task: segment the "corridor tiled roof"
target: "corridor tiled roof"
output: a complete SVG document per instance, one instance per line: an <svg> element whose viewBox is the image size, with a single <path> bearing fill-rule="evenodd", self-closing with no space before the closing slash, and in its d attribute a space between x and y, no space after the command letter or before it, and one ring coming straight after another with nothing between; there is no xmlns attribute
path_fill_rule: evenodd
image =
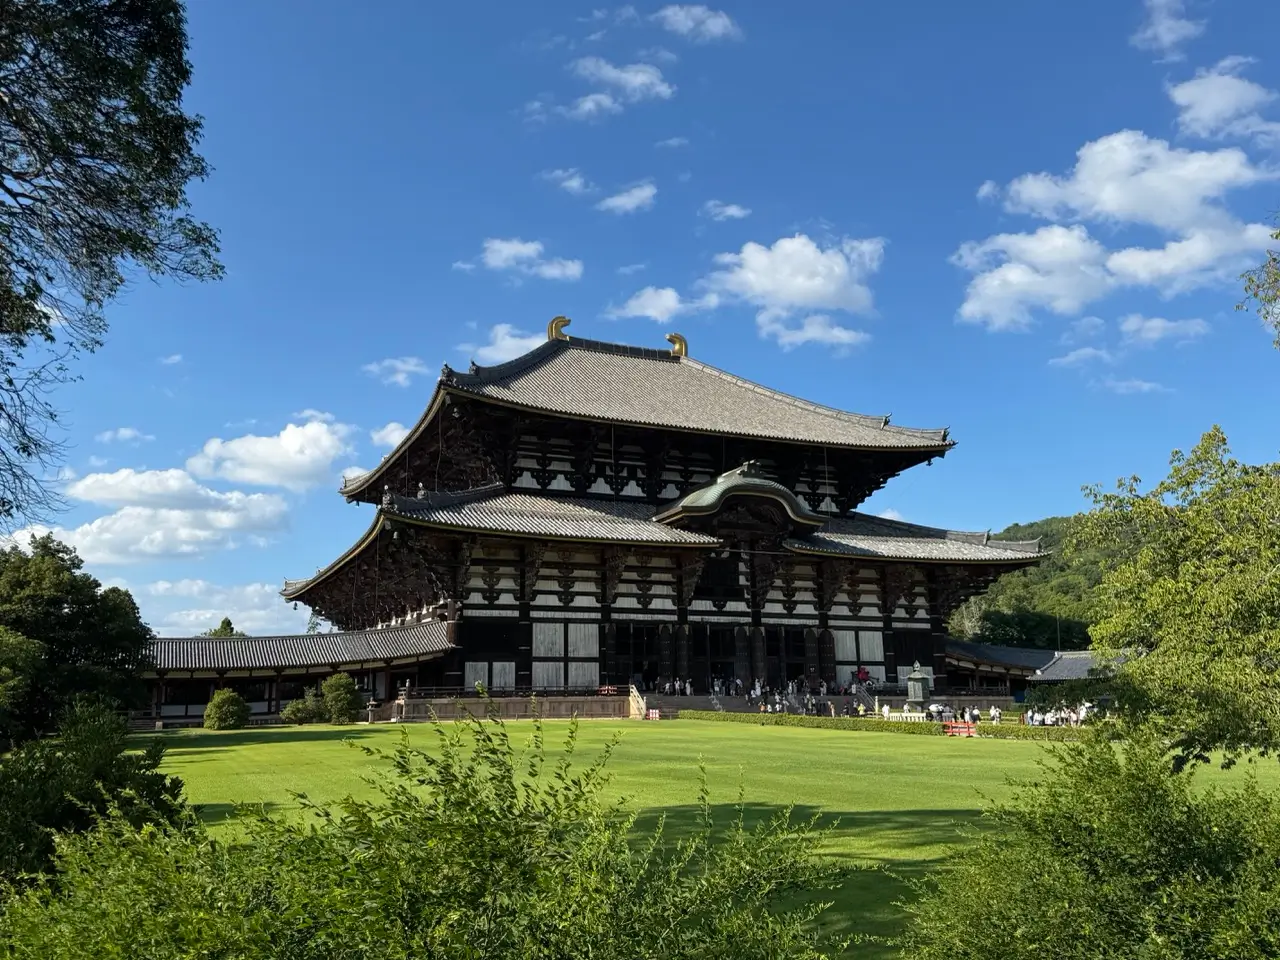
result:
<svg viewBox="0 0 1280 960"><path fill-rule="evenodd" d="M1036 648L1025 648L977 643L950 638L946 642L946 654L957 659L986 664L990 664L1028 671L1037 671L1051 663L1057 655L1054 651Z"/></svg>
<svg viewBox="0 0 1280 960"><path fill-rule="evenodd" d="M855 414L809 402L740 378L698 361L664 351L576 338L548 341L528 353L509 362L464 373L447 368L441 379L441 387L530 408L608 421L841 446L889 449L945 449L951 445L943 429L926 430L889 425L887 417Z"/></svg>
<svg viewBox="0 0 1280 960"><path fill-rule="evenodd" d="M389 516L416 520L433 525L472 530L578 540L646 544L713 546L719 543L716 538L671 527L653 520L654 508L651 504L616 500L549 496L516 491L506 492L500 484L460 493L430 495L421 499L398 497L383 512Z"/></svg>
<svg viewBox="0 0 1280 960"><path fill-rule="evenodd" d="M988 534L964 532L928 527L856 513L832 519L819 530L805 537L786 541L787 548L803 552L828 553L873 558L928 561L1030 563L1047 555L1040 547L1039 541L1003 541L990 538Z"/></svg>
<svg viewBox="0 0 1280 960"><path fill-rule="evenodd" d="M152 645L156 671L225 671L243 669L302 668L432 657L451 649L444 621L436 620L366 631L241 638L157 638Z"/></svg>
<svg viewBox="0 0 1280 960"><path fill-rule="evenodd" d="M1101 670L1103 666L1094 655L1092 651L1069 651L1057 653L1053 660L1039 670L1033 679L1038 682L1055 682L1087 679L1096 668Z"/></svg>

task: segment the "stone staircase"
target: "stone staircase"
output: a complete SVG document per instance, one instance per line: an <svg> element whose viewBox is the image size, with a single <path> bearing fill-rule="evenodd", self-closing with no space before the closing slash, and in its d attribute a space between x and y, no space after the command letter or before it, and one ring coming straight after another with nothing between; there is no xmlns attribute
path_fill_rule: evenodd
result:
<svg viewBox="0 0 1280 960"><path fill-rule="evenodd" d="M645 693L646 706L650 709L658 709L662 719L672 719L678 717L681 710L690 710L728 712L756 712L754 708L748 705L745 698L724 696L720 697L713 694L689 696L680 696Z"/></svg>

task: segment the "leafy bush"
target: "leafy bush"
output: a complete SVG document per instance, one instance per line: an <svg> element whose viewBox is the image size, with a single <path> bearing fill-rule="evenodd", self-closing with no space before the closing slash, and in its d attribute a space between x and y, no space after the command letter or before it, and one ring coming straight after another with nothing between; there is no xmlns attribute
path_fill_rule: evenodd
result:
<svg viewBox="0 0 1280 960"><path fill-rule="evenodd" d="M291 724L302 724L327 722L329 718L328 710L316 687L309 687L304 690L303 697L289 702L281 711L280 717L283 722Z"/></svg>
<svg viewBox="0 0 1280 960"><path fill-rule="evenodd" d="M330 723L339 724L351 723L356 720L364 703L354 681L349 674L339 673L326 678L321 685L321 693Z"/></svg>
<svg viewBox="0 0 1280 960"><path fill-rule="evenodd" d="M923 721L900 721L854 717L828 717L786 714L766 714L689 710L682 709L679 713L680 718L725 722L732 722L771 726L783 726L936 736L944 736L942 723ZM1083 728L1026 726L1014 723L980 723L977 728L977 736L988 738L1057 741L1072 741L1081 738Z"/></svg>
<svg viewBox="0 0 1280 960"><path fill-rule="evenodd" d="M248 723L250 712L248 705L240 695L229 689L224 688L215 691L204 712L203 725L205 729L218 730L241 729Z"/></svg>
<svg viewBox="0 0 1280 960"><path fill-rule="evenodd" d="M704 787L699 812L670 836L660 827L642 843L632 843L635 818L602 800L610 748L588 765L574 764L575 723L561 758L545 756L543 724L535 720L528 747L515 747L501 721L489 718L436 726L438 744L429 752L412 749L406 736L392 752L364 751L390 760L376 800L345 800L332 815L303 801L318 816L309 823L260 815L244 823L243 843L215 845L198 822L139 833L115 820L59 846L59 879L11 898L0 917L0 939L9 960L65 960L113 956L179 956L253 957L268 960L367 960L429 956L437 960L519 960L588 957L598 960L692 960L696 958L819 960L845 947L816 940L806 927L823 909L806 894L838 883L840 872L810 854L827 840L812 824L793 825L786 812L750 831L736 816L717 824Z"/></svg>
<svg viewBox="0 0 1280 960"><path fill-rule="evenodd" d="M0 761L0 881L51 870L55 831L85 831L94 825L95 817L114 805L117 818L131 829L147 822L173 820L183 808L181 780L157 772L165 753L158 739L141 751L131 750L126 721L104 705L84 703L72 707L62 720L60 737L26 742Z"/></svg>
<svg viewBox="0 0 1280 960"><path fill-rule="evenodd" d="M1014 801L987 811L988 824L944 874L919 885L921 898L905 905L913 919L901 945L903 956L919 960L990 957L1005 960L1043 960L1047 957L1123 960L1260 960L1280 955L1280 801L1251 782L1231 791L1196 788L1191 769L1176 774L1165 744L1152 735L1136 735L1118 749L1099 733L1056 751L1038 783L1022 784Z"/></svg>

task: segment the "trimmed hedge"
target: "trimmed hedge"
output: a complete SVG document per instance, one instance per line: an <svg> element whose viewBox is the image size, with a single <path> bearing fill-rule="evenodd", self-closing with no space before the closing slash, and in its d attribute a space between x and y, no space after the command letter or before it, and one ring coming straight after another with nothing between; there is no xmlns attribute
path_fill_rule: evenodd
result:
<svg viewBox="0 0 1280 960"><path fill-rule="evenodd" d="M691 710L679 710L679 718L684 719L744 723L768 726L782 726L878 732L887 732L929 736L944 736L943 723L924 721L888 721L867 717L830 717L784 714L765 714ZM980 723L977 728L977 736L986 738L1020 740L1069 741L1079 739L1080 728L1031 726L1016 724L1002 724Z"/></svg>

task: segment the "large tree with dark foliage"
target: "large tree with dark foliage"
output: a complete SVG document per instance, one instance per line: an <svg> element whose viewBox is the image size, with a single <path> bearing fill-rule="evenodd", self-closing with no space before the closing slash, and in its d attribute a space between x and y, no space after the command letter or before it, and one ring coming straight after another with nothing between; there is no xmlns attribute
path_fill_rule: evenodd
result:
<svg viewBox="0 0 1280 960"><path fill-rule="evenodd" d="M247 637L247 634L235 628L232 620L228 617L224 617L220 622L218 626L202 633L200 636L216 638L242 638Z"/></svg>
<svg viewBox="0 0 1280 960"><path fill-rule="evenodd" d="M69 357L100 346L107 328L103 307L119 293L129 272L203 280L220 276L216 232L188 215L187 185L208 175L207 164L196 151L202 121L183 110L182 95L191 78L182 0L0 0L0 519L37 516L58 503L48 480L61 448L51 429L59 417L49 398L50 389L70 378Z"/></svg>
<svg viewBox="0 0 1280 960"><path fill-rule="evenodd" d="M82 570L83 563L74 550L47 535L32 540L26 551L16 546L0 551L0 744L18 742L55 729L57 716L76 697L92 693L124 706L134 702L141 691L139 672L147 663L153 637L130 593L117 587L103 588L98 580Z"/></svg>

